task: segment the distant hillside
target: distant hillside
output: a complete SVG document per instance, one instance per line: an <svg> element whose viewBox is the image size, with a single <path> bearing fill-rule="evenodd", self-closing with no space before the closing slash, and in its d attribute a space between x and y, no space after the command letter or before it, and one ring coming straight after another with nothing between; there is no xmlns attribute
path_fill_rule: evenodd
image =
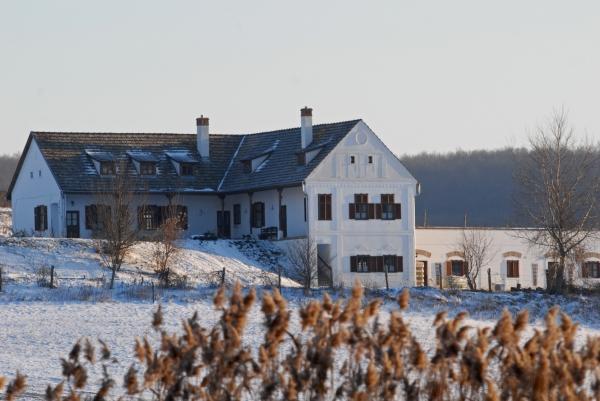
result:
<svg viewBox="0 0 600 401"><path fill-rule="evenodd" d="M467 224L471 226L505 226L510 223L515 223L514 218L512 197L514 188L513 177L514 167L518 160L525 155L526 150L505 149L490 151L459 151L447 154L433 154L427 153L400 157L403 163L421 184L422 191L416 202L416 225L424 225L425 210L427 214L427 226L463 226L465 213L467 216Z"/></svg>

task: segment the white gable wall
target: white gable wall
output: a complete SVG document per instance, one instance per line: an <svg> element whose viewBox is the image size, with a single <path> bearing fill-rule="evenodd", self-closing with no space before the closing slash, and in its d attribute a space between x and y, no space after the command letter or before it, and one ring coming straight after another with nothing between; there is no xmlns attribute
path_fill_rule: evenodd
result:
<svg viewBox="0 0 600 401"><path fill-rule="evenodd" d="M357 255L379 256L392 254L404 257L403 273L390 273L389 278L389 286L413 285L415 281L414 268L414 200L416 193L416 181L399 161L363 121L359 123L320 164L306 180L305 188L308 200L309 232L318 244L329 244L329 264L333 267L334 282L349 285L358 277L364 284L380 287L385 285L385 277L383 273L350 273L350 256ZM349 215L349 204L354 202L354 196L358 193L368 193L370 203L379 203L381 194L394 194L395 202L402 204L402 215L400 220L350 220ZM332 221L318 221L318 194L332 194ZM355 164L350 163L353 155ZM369 164L369 155L373 160Z"/></svg>
<svg viewBox="0 0 600 401"><path fill-rule="evenodd" d="M13 206L13 233L23 232L29 235L52 236L59 237L63 235L64 227L64 210L61 191L35 140L33 138L24 159L13 189L11 201ZM43 232L35 232L34 208L41 205L46 205L48 212L48 230Z"/></svg>

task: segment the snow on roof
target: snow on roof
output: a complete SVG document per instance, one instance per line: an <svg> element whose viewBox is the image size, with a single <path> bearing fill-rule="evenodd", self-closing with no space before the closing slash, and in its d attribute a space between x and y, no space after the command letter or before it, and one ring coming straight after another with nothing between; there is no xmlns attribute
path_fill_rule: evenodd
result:
<svg viewBox="0 0 600 401"><path fill-rule="evenodd" d="M131 150L126 152L129 157L130 157L134 160L140 162L157 162L158 158L154 156L151 152L147 151L137 150Z"/></svg>
<svg viewBox="0 0 600 401"><path fill-rule="evenodd" d="M114 155L112 153L104 151L90 150L86 149L85 152L88 156L99 162L114 161L115 159Z"/></svg>
<svg viewBox="0 0 600 401"><path fill-rule="evenodd" d="M197 163L200 161L193 155L188 152L190 151L184 150L171 150L164 153L173 160L179 163Z"/></svg>

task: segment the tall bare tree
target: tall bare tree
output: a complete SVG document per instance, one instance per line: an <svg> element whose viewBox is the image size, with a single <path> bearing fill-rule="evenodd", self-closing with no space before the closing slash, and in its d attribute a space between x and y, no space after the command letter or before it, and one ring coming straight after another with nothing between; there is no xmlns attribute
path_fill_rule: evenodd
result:
<svg viewBox="0 0 600 401"><path fill-rule="evenodd" d="M517 189L515 200L518 213L536 229L519 231L531 244L541 248L555 256L556 262L549 264L547 274L547 291L554 293L561 293L567 289L566 272L566 260L580 247L597 234L600 221L599 197L600 193L600 176L598 147L587 140L577 138L564 110L555 112L546 124L539 127L534 135L530 136L529 141L531 149L528 157L523 160L516 173Z"/></svg>
<svg viewBox="0 0 600 401"><path fill-rule="evenodd" d="M490 263L494 256L493 251L493 240L486 230L471 228L464 228L461 233L458 245L459 250L463 253L466 264L464 273L467 280L468 287L472 290L476 290L479 277L483 268Z"/></svg>
<svg viewBox="0 0 600 401"><path fill-rule="evenodd" d="M98 247L103 262L111 271L110 289L114 288L115 275L137 242L139 234L138 219L136 211L131 208L135 197L135 186L133 178L129 172L127 163L123 161L116 165L114 175L106 178L99 188L96 196L95 213L95 221L91 222L93 227L93 236L97 239Z"/></svg>
<svg viewBox="0 0 600 401"><path fill-rule="evenodd" d="M293 273L299 280L303 286L305 293L309 293L310 289L317 278L318 271L317 258L317 247L315 241L310 236L296 241L288 247L288 257Z"/></svg>

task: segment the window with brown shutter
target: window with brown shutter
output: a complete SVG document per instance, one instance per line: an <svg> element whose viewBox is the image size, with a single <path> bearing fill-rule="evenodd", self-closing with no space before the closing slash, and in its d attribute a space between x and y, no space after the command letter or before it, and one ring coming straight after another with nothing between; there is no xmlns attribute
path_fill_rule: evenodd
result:
<svg viewBox="0 0 600 401"><path fill-rule="evenodd" d="M396 269L398 272L403 272L403 256L397 256L397 260Z"/></svg>
<svg viewBox="0 0 600 401"><path fill-rule="evenodd" d="M450 269L448 275L457 276L464 276L466 268L465 264L466 264L464 261L460 260L453 260L448 262L450 265Z"/></svg>
<svg viewBox="0 0 600 401"><path fill-rule="evenodd" d="M332 220L332 194L318 194L318 220Z"/></svg>
<svg viewBox="0 0 600 401"><path fill-rule="evenodd" d="M368 204L368 215L369 219L375 219L375 205L373 204Z"/></svg>
<svg viewBox="0 0 600 401"><path fill-rule="evenodd" d="M367 255L357 255L356 258L356 271L359 273L367 273L369 272L370 262L370 257Z"/></svg>
<svg viewBox="0 0 600 401"><path fill-rule="evenodd" d="M508 260L507 263L507 277L510 278L518 278L519 276L519 261L517 260Z"/></svg>
<svg viewBox="0 0 600 401"><path fill-rule="evenodd" d="M395 211L394 198L394 194L381 194L381 201L380 205L381 211L381 216L378 218L385 220L391 220L395 219Z"/></svg>
<svg viewBox="0 0 600 401"><path fill-rule="evenodd" d="M349 219L355 219L355 212L356 208L354 203L350 203L349 206Z"/></svg>
<svg viewBox="0 0 600 401"><path fill-rule="evenodd" d="M354 219L359 220L365 220L369 219L369 211L368 194L355 194L354 211L355 209ZM374 208L373 210L373 219L374 217Z"/></svg>
<svg viewBox="0 0 600 401"><path fill-rule="evenodd" d="M401 205L400 203L396 203L395 205L394 203L394 219L401 219Z"/></svg>
<svg viewBox="0 0 600 401"><path fill-rule="evenodd" d="M233 207L233 221L234 225L240 225L241 223L241 205L239 204L234 204Z"/></svg>
<svg viewBox="0 0 600 401"><path fill-rule="evenodd" d="M600 262L598 261L588 261L583 264L582 271L582 277L585 278L600 278Z"/></svg>

